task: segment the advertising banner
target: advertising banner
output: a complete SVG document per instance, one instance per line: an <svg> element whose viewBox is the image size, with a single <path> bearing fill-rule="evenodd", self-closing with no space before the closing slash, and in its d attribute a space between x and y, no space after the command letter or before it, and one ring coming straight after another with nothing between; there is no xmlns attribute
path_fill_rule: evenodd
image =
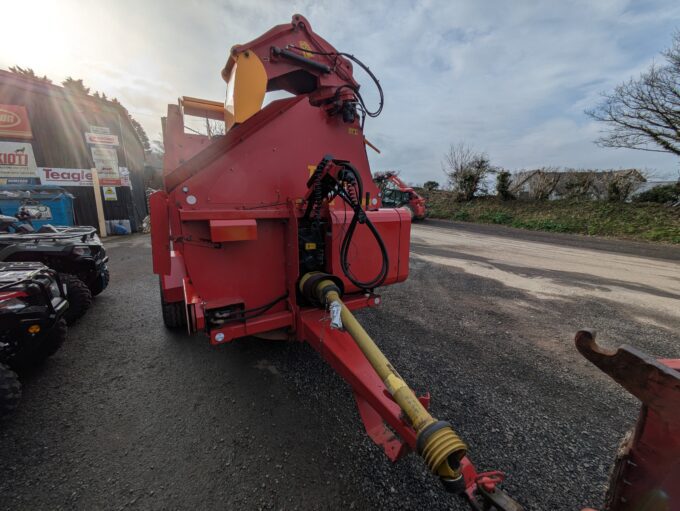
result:
<svg viewBox="0 0 680 511"><path fill-rule="evenodd" d="M92 176L92 169L51 168L46 167L42 167L37 170L40 177L41 184L46 185L52 185L72 187L93 187ZM119 171L121 180L121 185L131 187L128 168L124 167L119 167Z"/></svg>
<svg viewBox="0 0 680 511"><path fill-rule="evenodd" d="M0 104L0 137L6 138L23 139L32 139L32 132L27 112L24 106L16 105L10 105Z"/></svg>
<svg viewBox="0 0 680 511"><path fill-rule="evenodd" d="M0 142L0 184L39 184L39 177L31 144L20 142Z"/></svg>
<svg viewBox="0 0 680 511"><path fill-rule="evenodd" d="M117 151L115 149L103 147L92 147L91 150L94 163L98 174L100 185L105 186L121 186L122 183L118 165Z"/></svg>
<svg viewBox="0 0 680 511"><path fill-rule="evenodd" d="M54 168L48 168L44 167L39 169L41 184L46 185L71 186L87 186L92 187L92 169L86 169Z"/></svg>
<svg viewBox="0 0 680 511"><path fill-rule="evenodd" d="M119 141L118 136L109 134L102 134L87 132L85 132L85 137L88 144L92 145L96 145L119 146Z"/></svg>
<svg viewBox="0 0 680 511"><path fill-rule="evenodd" d="M101 189L103 189L104 200L107 201L117 201L117 197L116 188L112 186L105 186Z"/></svg>
<svg viewBox="0 0 680 511"><path fill-rule="evenodd" d="M92 126L92 125L88 128L90 128L90 132L94 134L110 134L110 128L106 127L96 126Z"/></svg>

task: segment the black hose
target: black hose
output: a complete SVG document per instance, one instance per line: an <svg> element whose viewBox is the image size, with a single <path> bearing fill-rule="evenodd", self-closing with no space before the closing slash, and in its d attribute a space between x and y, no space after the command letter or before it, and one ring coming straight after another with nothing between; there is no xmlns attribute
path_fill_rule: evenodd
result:
<svg viewBox="0 0 680 511"><path fill-rule="evenodd" d="M301 48L294 45L288 45L287 48L290 48L307 53L328 56L342 56L358 64L369 76L375 84L379 94L379 103L378 108L374 111L368 110L362 97L357 88L347 85L341 87L348 87L354 92L365 114L371 117L375 117L379 116L383 109L384 103L384 94L380 82L371 69L353 55L343 52L324 52Z"/></svg>
<svg viewBox="0 0 680 511"><path fill-rule="evenodd" d="M288 297L288 292L282 295L270 302L264 305L250 309L239 311L233 316L226 318L223 324L231 323L233 322L250 320L260 316Z"/></svg>
<svg viewBox="0 0 680 511"><path fill-rule="evenodd" d="M374 225L361 207L361 199L363 195L363 185L360 174L351 164L343 161L342 165L344 172L349 172L353 177L338 176L349 185L354 188L353 193L349 192L344 187L339 187L338 194L352 209L354 213L353 217L342 241L340 252L340 262L341 268L346 277L357 287L363 290L372 290L381 285L386 279L389 267L389 257L383 240ZM358 223L366 224L378 244L381 254L382 262L380 271L373 279L366 281L359 280L352 272L348 263L349 249Z"/></svg>

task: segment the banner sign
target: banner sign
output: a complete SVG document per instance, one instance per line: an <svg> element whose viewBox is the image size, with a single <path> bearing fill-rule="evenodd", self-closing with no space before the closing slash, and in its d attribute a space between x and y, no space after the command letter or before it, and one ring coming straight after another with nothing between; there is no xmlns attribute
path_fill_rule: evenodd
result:
<svg viewBox="0 0 680 511"><path fill-rule="evenodd" d="M121 178L121 182L122 186L126 186L132 189L132 185L130 177L130 173L127 167L121 167L123 166L119 167L119 171Z"/></svg>
<svg viewBox="0 0 680 511"><path fill-rule="evenodd" d="M0 137L20 139L32 139L32 132L27 112L24 106L16 105L8 105L0 104Z"/></svg>
<svg viewBox="0 0 680 511"><path fill-rule="evenodd" d="M104 200L107 201L117 201L117 197L116 188L112 186L104 186L103 189Z"/></svg>
<svg viewBox="0 0 680 511"><path fill-rule="evenodd" d="M118 165L117 151L115 149L103 147L92 147L91 150L94 163L98 173L99 181L102 186L121 186L122 183Z"/></svg>
<svg viewBox="0 0 680 511"><path fill-rule="evenodd" d="M3 184L33 184L37 182L39 177L31 144L18 142L0 142L0 177L3 181Z"/></svg>
<svg viewBox="0 0 680 511"><path fill-rule="evenodd" d="M40 178L42 185L75 186L87 186L92 187L92 169L86 169L54 168L46 168L44 167L39 169Z"/></svg>
<svg viewBox="0 0 680 511"><path fill-rule="evenodd" d="M41 184L46 185L53 185L71 187L93 187L92 176L93 169L52 168L43 167L38 169L38 173L40 177ZM121 180L121 185L131 187L128 168L123 167L119 167L119 171Z"/></svg>
<svg viewBox="0 0 680 511"><path fill-rule="evenodd" d="M94 126L90 126L90 132L94 134L102 135L102 134L106 135L110 134L110 130L108 127Z"/></svg>
<svg viewBox="0 0 680 511"><path fill-rule="evenodd" d="M109 134L102 134L87 132L85 132L85 137L88 144L92 145L96 145L119 146L119 141L118 136Z"/></svg>

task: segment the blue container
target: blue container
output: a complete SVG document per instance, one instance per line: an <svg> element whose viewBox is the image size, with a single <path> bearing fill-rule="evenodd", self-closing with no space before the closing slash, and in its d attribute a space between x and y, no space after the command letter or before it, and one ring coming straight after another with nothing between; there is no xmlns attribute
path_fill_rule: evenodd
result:
<svg viewBox="0 0 680 511"><path fill-rule="evenodd" d="M52 185L1 185L0 190L0 213L4 215L16 216L20 210L25 214L30 214L30 222L36 230L44 224L50 224L56 226L74 226L74 210L73 203L74 197L62 188Z"/></svg>

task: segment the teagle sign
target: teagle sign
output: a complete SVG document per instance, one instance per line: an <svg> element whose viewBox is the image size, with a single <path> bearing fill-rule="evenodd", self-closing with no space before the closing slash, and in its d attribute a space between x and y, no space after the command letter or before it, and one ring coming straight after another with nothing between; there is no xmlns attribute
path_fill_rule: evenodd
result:
<svg viewBox="0 0 680 511"><path fill-rule="evenodd" d="M0 137L6 138L23 139L32 139L32 133L27 113L25 107L17 105L8 105L0 104Z"/></svg>
<svg viewBox="0 0 680 511"><path fill-rule="evenodd" d="M80 186L92 186L92 169L86 169L52 168L46 168L44 167L39 169L42 185Z"/></svg>

